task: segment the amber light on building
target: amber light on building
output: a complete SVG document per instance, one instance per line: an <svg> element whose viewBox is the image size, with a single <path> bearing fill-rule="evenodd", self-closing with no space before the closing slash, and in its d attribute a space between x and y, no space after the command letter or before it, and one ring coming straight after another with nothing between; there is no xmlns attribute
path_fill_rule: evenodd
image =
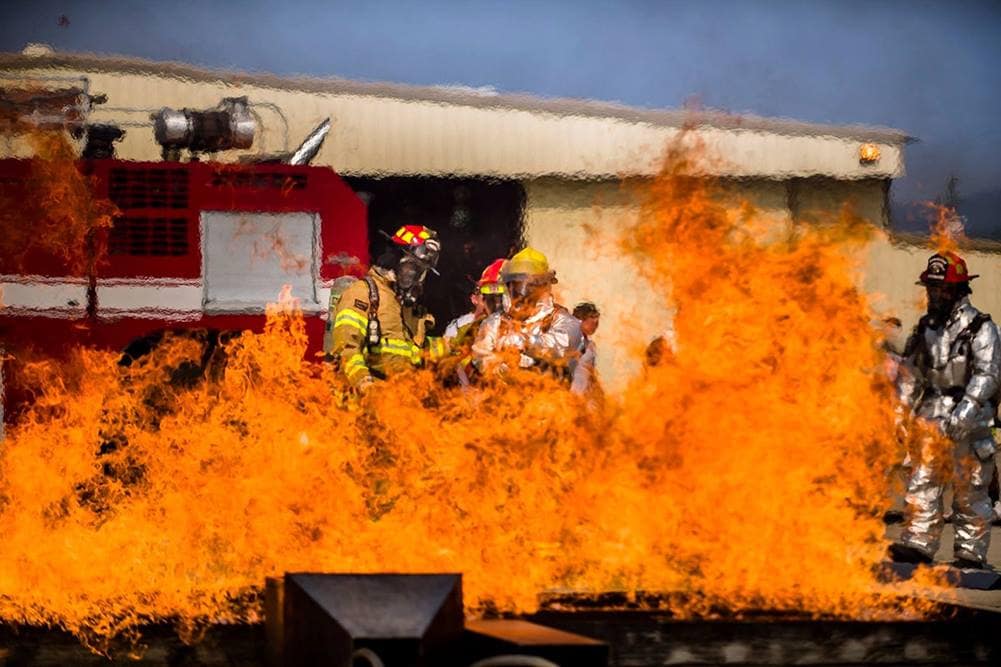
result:
<svg viewBox="0 0 1001 667"><path fill-rule="evenodd" d="M859 154L860 163L865 164L872 164L876 162L880 159L880 149L876 144L868 143L860 145Z"/></svg>

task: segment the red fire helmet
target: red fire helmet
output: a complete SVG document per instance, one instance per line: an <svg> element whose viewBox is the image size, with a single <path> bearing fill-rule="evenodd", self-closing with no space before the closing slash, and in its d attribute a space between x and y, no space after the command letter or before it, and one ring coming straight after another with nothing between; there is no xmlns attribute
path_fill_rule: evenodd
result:
<svg viewBox="0 0 1001 667"><path fill-rule="evenodd" d="M954 284L965 283L979 276L977 275L970 275L965 261L962 257L950 251L945 251L941 253L937 253L929 258L926 269L920 275L918 284L926 285L945 284Z"/></svg>
<svg viewBox="0 0 1001 667"><path fill-rule="evenodd" d="M434 231L421 225L407 225L398 229L395 234L391 237L393 242L399 245L408 246L418 246L422 245L428 240L436 236Z"/></svg>
<svg viewBox="0 0 1001 667"><path fill-rule="evenodd" d="M392 237L387 236L394 243L400 246L404 254L413 258L422 263L424 267L436 275L440 275L435 267L441 250L441 244L434 230L420 225L407 225L398 229Z"/></svg>
<svg viewBox="0 0 1001 667"><path fill-rule="evenodd" d="M481 294L501 294L505 293L505 287L500 281L501 272L506 261L502 258L494 261L484 269L477 284Z"/></svg>

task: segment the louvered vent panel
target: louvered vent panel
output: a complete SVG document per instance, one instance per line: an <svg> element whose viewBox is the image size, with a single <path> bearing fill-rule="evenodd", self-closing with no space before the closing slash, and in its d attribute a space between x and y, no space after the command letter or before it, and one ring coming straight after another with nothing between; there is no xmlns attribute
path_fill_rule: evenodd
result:
<svg viewBox="0 0 1001 667"><path fill-rule="evenodd" d="M11 176L0 176L0 192L20 192L24 190L25 179L21 177Z"/></svg>
<svg viewBox="0 0 1001 667"><path fill-rule="evenodd" d="M137 217L126 216L116 219L109 236L109 252L113 255L148 256L182 256L187 254L189 249L187 223L186 218Z"/></svg>
<svg viewBox="0 0 1001 667"><path fill-rule="evenodd" d="M113 169L110 174L109 189L109 197L119 209L153 208L186 209L188 205L188 172L184 169Z"/></svg>

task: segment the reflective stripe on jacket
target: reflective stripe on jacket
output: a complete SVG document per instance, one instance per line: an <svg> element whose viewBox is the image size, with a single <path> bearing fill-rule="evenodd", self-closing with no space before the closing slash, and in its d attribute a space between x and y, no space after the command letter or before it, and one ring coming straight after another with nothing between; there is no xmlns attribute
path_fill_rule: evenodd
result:
<svg viewBox="0 0 1001 667"><path fill-rule="evenodd" d="M379 297L378 318L381 336L379 344L368 345L368 333L370 304L368 283L364 280L359 280L344 291L333 316L332 337L332 354L340 360L340 367L352 385L356 385L367 377L383 377L422 365L425 358L435 360L447 354L447 347L442 339L428 337L425 332L435 321L429 314L418 314L414 308L402 306L397 299L392 286L393 273L374 267L366 274L374 281Z"/></svg>

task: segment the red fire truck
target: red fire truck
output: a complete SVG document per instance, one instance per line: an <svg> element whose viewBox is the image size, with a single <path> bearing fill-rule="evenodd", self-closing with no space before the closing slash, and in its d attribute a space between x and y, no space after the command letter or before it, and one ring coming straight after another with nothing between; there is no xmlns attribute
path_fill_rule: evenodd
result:
<svg viewBox="0 0 1001 667"><path fill-rule="evenodd" d="M16 372L11 353L25 348L56 355L79 343L117 351L157 331L184 329L227 330L261 330L267 303L276 301L284 285L289 285L306 315L311 354L321 348L325 315L331 286L339 276L360 275L368 263L366 207L348 184L329 168L299 165L319 148L315 132L295 154L250 164L225 164L208 161L178 161L180 148L208 152L238 146L247 127L238 107L206 112L164 110L153 118L157 139L164 148L164 162L136 162L114 159L107 149L88 147L77 167L93 185L93 196L110 201L117 210L112 227L100 230L85 249L102 247L101 256L74 268L46 248L4 248L0 258L0 347L7 348L7 388ZM33 159L0 159L0 204L9 208L35 195L28 186L41 162ZM95 139L122 136L103 128L93 131ZM45 225L46 221L23 219L23 225Z"/></svg>

